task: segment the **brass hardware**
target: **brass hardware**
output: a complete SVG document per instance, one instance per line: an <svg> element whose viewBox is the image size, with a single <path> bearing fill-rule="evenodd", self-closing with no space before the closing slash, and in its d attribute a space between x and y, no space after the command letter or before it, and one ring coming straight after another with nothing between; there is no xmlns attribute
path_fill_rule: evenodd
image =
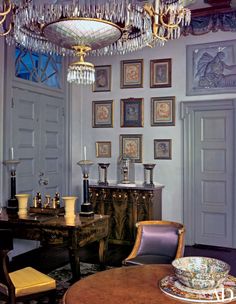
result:
<svg viewBox="0 0 236 304"><path fill-rule="evenodd" d="M11 12L13 7L9 0L5 1L4 1L3 7L3 11L1 12L0 13L0 25L3 25L6 20L7 15ZM9 34L12 28L12 23L10 23L9 28L5 30L3 29L3 31L0 31L0 36L5 36ZM1 27L3 28L3 26Z"/></svg>

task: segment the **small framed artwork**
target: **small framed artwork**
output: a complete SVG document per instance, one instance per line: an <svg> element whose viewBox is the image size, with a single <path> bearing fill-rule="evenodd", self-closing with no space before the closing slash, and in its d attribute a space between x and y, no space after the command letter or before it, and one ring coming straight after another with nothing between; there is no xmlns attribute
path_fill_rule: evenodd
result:
<svg viewBox="0 0 236 304"><path fill-rule="evenodd" d="M121 89L128 88L139 88L143 87L143 59L137 59L135 60L127 60L121 61L121 80L120 78L121 84Z"/></svg>
<svg viewBox="0 0 236 304"><path fill-rule="evenodd" d="M151 126L174 126L175 124L175 97L173 96L169 96L165 97L155 97L151 98Z"/></svg>
<svg viewBox="0 0 236 304"><path fill-rule="evenodd" d="M121 123L121 127L143 127L143 98L131 98L127 99L122 99L121 102L120 107Z"/></svg>
<svg viewBox="0 0 236 304"><path fill-rule="evenodd" d="M110 158L111 156L111 142L109 141L97 141L96 144L96 157L99 158Z"/></svg>
<svg viewBox="0 0 236 304"><path fill-rule="evenodd" d="M120 135L120 155L125 158L129 158L134 160L137 163L141 163L142 161L142 135L140 134L122 134L124 135Z"/></svg>
<svg viewBox="0 0 236 304"><path fill-rule="evenodd" d="M93 128L112 128L113 126L113 100L107 100L105 101L93 101L92 104L92 108L93 124Z"/></svg>
<svg viewBox="0 0 236 304"><path fill-rule="evenodd" d="M154 139L154 159L172 159L172 140L170 139Z"/></svg>
<svg viewBox="0 0 236 304"><path fill-rule="evenodd" d="M103 66L95 66L95 81L93 87L93 91L96 92L100 92L111 91L111 65L105 65Z"/></svg>
<svg viewBox="0 0 236 304"><path fill-rule="evenodd" d="M171 68L172 63L171 58L166 58L168 59L151 60L150 63L150 87L153 88L160 88L171 87L172 83L172 75Z"/></svg>

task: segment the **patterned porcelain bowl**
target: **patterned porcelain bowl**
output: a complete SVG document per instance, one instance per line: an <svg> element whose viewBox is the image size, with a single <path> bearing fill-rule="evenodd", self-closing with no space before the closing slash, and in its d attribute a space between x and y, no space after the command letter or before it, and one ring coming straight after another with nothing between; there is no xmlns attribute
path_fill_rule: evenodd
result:
<svg viewBox="0 0 236 304"><path fill-rule="evenodd" d="M188 287L199 290L204 289L213 289L219 287L224 281L226 279L230 269L230 265L229 265L223 261L216 259L204 257L185 257L174 260L172 263L174 270L175 275L182 284Z"/></svg>

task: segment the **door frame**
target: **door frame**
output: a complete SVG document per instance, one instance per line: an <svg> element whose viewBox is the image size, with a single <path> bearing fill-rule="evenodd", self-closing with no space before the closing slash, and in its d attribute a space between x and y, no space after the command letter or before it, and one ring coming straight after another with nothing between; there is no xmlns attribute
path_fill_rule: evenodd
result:
<svg viewBox="0 0 236 304"><path fill-rule="evenodd" d="M184 223L186 227L186 244L190 245L194 245L195 241L195 231L194 200L195 187L194 178L195 174L194 169L194 144L195 140L194 136L195 132L195 111L222 110L229 110L233 111L234 123L234 144L233 148L235 157L236 131L236 121L235 117L236 99L222 99L220 100L191 101L182 101L180 104L180 110L181 118L183 121L183 190L183 213ZM233 248L236 248L236 201L235 203L236 195L236 182L235 180L236 164L235 160L233 166L234 167L233 182L234 187L233 200L234 203L233 208L233 225L232 229L233 235Z"/></svg>

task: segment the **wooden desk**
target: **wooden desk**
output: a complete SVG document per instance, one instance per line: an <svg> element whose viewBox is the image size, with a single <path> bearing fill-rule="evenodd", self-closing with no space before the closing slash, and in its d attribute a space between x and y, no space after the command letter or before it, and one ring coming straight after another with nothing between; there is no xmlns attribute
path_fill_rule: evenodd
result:
<svg viewBox="0 0 236 304"><path fill-rule="evenodd" d="M62 244L68 247L73 279L76 282L80 277L79 248L85 246L85 245L95 241L99 241L99 255L100 263L104 264L105 256L105 250L106 248L109 230L109 216L105 215L95 215L94 218L83 218L78 215L77 214L75 219L68 221L62 216L30 215L23 218L13 217L9 217L4 210L0 216L0 228L8 228L13 229L14 237L23 239L36 240L40 241L42 245L47 244Z"/></svg>
<svg viewBox="0 0 236 304"><path fill-rule="evenodd" d="M172 274L172 265L156 265L135 266L116 268L98 273L90 276L72 285L65 294L63 300L63 304L90 304L94 303L99 304L147 304L168 304L189 303L191 302L181 301L167 295L162 292L159 287L159 281L166 276ZM231 303L236 303L236 301L232 301Z"/></svg>

